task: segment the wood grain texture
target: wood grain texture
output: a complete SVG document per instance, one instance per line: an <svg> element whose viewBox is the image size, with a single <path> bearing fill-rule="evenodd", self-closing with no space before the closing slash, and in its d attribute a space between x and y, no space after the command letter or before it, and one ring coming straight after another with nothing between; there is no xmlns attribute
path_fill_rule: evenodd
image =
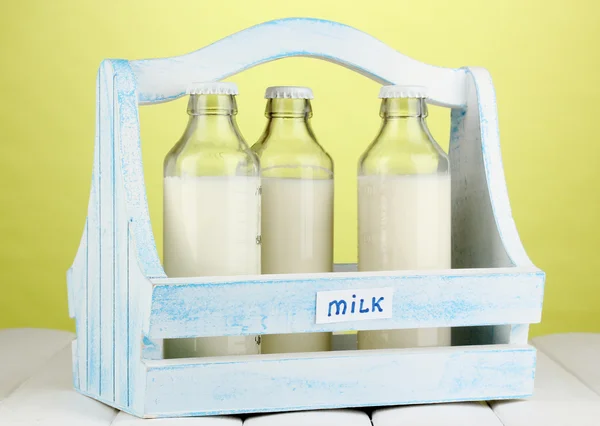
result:
<svg viewBox="0 0 600 426"><path fill-rule="evenodd" d="M365 412L357 410L323 410L319 411L310 411L283 413L251 416L244 421L244 426L278 426L282 425L289 426L334 426L338 425L343 426L372 426L369 416Z"/></svg>
<svg viewBox="0 0 600 426"><path fill-rule="evenodd" d="M28 425L126 426L135 424L154 426L233 426L243 424L239 417L213 417L143 420L113 410L100 403L79 395L71 389L68 342L73 336L69 333L52 330L30 329L0 330L0 363L11 368L0 368L0 384L9 383L17 374L20 385L12 388L4 402L0 402L0 424L8 426ZM597 353L599 334L576 333L571 334L544 336L532 340L544 343L550 357L540 347L534 397L524 401L501 401L492 404L504 426L596 426L599 414L600 398L584 381L589 382L595 372L596 358L585 355ZM486 412L484 404L465 403L395 407L373 410L372 417L374 426L417 426L458 425L497 426ZM319 411L251 416L244 421L251 426L269 426L273 424L293 425L297 422L314 426L322 424L347 426L362 423L364 415L361 411L351 410ZM580 371L591 371L580 380L552 359L557 354L556 349L576 355L560 355L566 365L577 365ZM330 413L358 413L351 416Z"/></svg>
<svg viewBox="0 0 600 426"><path fill-rule="evenodd" d="M123 412L120 412L110 425L113 426L242 426L242 419L234 416L217 416L205 417L183 418L142 419Z"/></svg>
<svg viewBox="0 0 600 426"><path fill-rule="evenodd" d="M373 426L486 426L504 426L487 404L482 402L474 402L470 403L438 404L401 407L397 407L375 410L372 416L372 422Z"/></svg>
<svg viewBox="0 0 600 426"><path fill-rule="evenodd" d="M87 218L85 224L79 247L72 266L67 272L67 280L69 303L69 313L70 317L75 318L76 332L77 337L73 345L72 353L74 365L73 369L74 373L73 382L76 389L87 390L87 343L88 339L87 324L88 261L87 257L88 245L87 237L88 223Z"/></svg>
<svg viewBox="0 0 600 426"><path fill-rule="evenodd" d="M466 90L468 109L453 109L451 117L451 138L449 152L452 181L452 268L508 267L532 265L521 244L511 212L504 175L500 147L495 93L489 74L486 70L468 66Z"/></svg>
<svg viewBox="0 0 600 426"><path fill-rule="evenodd" d="M350 351L331 353L227 357L222 359L145 361L148 371L145 408L149 416L172 416L207 415L269 411L289 411L324 408L395 405L438 402L450 400L481 400L499 398L520 398L531 394L533 387L533 372L535 364L535 350L528 346L435 348L368 351Z"/></svg>
<svg viewBox="0 0 600 426"><path fill-rule="evenodd" d="M140 376L142 351L141 327L148 315L140 302L145 299L148 308L150 288L147 276L164 276L156 251L148 216L141 166L135 80L127 61L107 61L102 62L97 79L97 128L93 178L85 232L73 265L67 273L71 314L75 316L78 339L73 349L75 386L83 393L97 398L116 407L127 409L143 399L143 392L132 392L133 386L140 381L139 389L143 389L144 376ZM144 246L140 250L133 240L137 236Z"/></svg>
<svg viewBox="0 0 600 426"><path fill-rule="evenodd" d="M14 391L58 352L66 347L70 348L70 344L74 338L73 334L65 331L33 329L2 329L0 333L0 404L10 393Z"/></svg>
<svg viewBox="0 0 600 426"><path fill-rule="evenodd" d="M532 339L534 345L563 368L572 374L600 396L600 334L590 333L568 333L566 334L557 334L545 336L540 336Z"/></svg>
<svg viewBox="0 0 600 426"><path fill-rule="evenodd" d="M521 401L503 401L491 403L494 411L505 426L598 426L600 417L600 397L593 391L544 353L538 350L537 369L534 394L532 398Z"/></svg>
<svg viewBox="0 0 600 426"><path fill-rule="evenodd" d="M154 338L221 335L254 334L405 328L458 326L489 324L531 323L540 321L543 292L543 275L533 268L525 269L502 269L437 271L429 273L392 272L277 275L258 277L201 278L191 279L152 279L154 285L149 335ZM315 300L317 291L376 288L390 287L394 289L393 318L375 320L325 324L315 324Z"/></svg>
<svg viewBox="0 0 600 426"><path fill-rule="evenodd" d="M468 109L452 109L451 120L451 137L449 151L452 181L452 268L504 267L533 265L522 246L512 215L505 180L501 155L495 91L489 73L484 69L476 67L467 67L466 94ZM528 325L508 322L517 326L480 327L457 331L453 337L455 344L479 343L527 343Z"/></svg>
<svg viewBox="0 0 600 426"><path fill-rule="evenodd" d="M465 70L438 67L421 63L398 52L371 36L348 26L336 22L307 18L289 18L268 22L246 29L189 54L171 58L139 60L130 62L138 80L139 103L143 104L169 101L184 95L187 84L197 81L215 81L223 79L262 63L289 57L304 56L322 59L339 64L383 84L398 84L421 85L429 88L429 103L448 106L465 106L464 92Z"/></svg>
<svg viewBox="0 0 600 426"><path fill-rule="evenodd" d="M0 424L11 426L57 425L64 426L108 426L117 413L114 409L91 399L83 397L73 390L71 375L71 347L67 346L57 353L32 376L0 404Z"/></svg>
<svg viewBox="0 0 600 426"><path fill-rule="evenodd" d="M116 285L115 268L116 261L115 250L115 226L117 219L115 215L115 199L116 195L115 186L115 158L114 151L115 131L115 118L119 119L111 101L114 95L113 75L114 71L111 62L104 61L99 76L98 122L99 132L97 142L99 148L98 171L99 179L98 202L100 209L99 213L100 275L99 281L100 321L100 394L104 399L114 400L115 394L115 316L115 289Z"/></svg>

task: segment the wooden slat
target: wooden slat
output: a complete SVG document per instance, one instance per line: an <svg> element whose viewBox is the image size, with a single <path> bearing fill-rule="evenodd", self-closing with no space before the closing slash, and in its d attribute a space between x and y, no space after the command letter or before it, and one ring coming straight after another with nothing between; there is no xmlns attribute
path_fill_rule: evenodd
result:
<svg viewBox="0 0 600 426"><path fill-rule="evenodd" d="M535 388L533 397L525 401L495 402L491 403L494 411L505 426L597 426L600 418L600 397L574 376L565 370L541 351L538 351L538 358L535 382Z"/></svg>
<svg viewBox="0 0 600 426"><path fill-rule="evenodd" d="M111 426L241 426L242 422L241 418L231 416L213 417L179 418L146 419L142 419L123 412L120 412L114 420Z"/></svg>
<svg viewBox="0 0 600 426"><path fill-rule="evenodd" d="M71 347L67 346L50 359L48 363L41 367L38 372L23 384L0 404L0 424L10 426L55 425L66 426L109 426L117 412L110 407L79 394L72 388L71 371ZM32 338L31 343L37 342Z"/></svg>
<svg viewBox="0 0 600 426"><path fill-rule="evenodd" d="M129 344L131 337L129 307L130 300L129 269L129 216L126 209L126 198L122 176L121 149L121 127L122 116L118 107L116 108L114 126L114 155L117 160L115 164L115 196L114 200L115 214L114 254L115 258L115 321L114 325L115 333L114 345L115 401L117 405L124 407L129 406Z"/></svg>
<svg viewBox="0 0 600 426"><path fill-rule="evenodd" d="M320 408L335 408L377 405L391 405L449 401L523 397L529 395L533 388L533 370L535 362L535 349L527 346L502 346L474 347L465 348L431 348L371 351L348 351L318 354L303 354L227 357L223 359L146 361L148 372L145 405L148 415L211 415L241 412L290 411Z"/></svg>
<svg viewBox="0 0 600 426"><path fill-rule="evenodd" d="M600 395L600 333L570 333L566 334L557 334L537 337L532 340L534 345L593 390Z"/></svg>
<svg viewBox="0 0 600 426"><path fill-rule="evenodd" d="M87 295L88 289L87 285L88 279L88 222L86 218L82 235L75 259L72 266L67 272L67 281L69 300L69 313L70 317L75 318L76 331L77 337L73 345L73 383L76 388L84 390L87 389L87 343L88 339L87 326ZM78 354L84 354L80 357Z"/></svg>
<svg viewBox="0 0 600 426"><path fill-rule="evenodd" d="M82 390L99 396L101 387L101 376L100 370L101 362L101 275L100 204L101 191L100 184L100 126L96 124L96 138L94 152L94 159L87 222L87 259L86 300L81 302L85 303L86 314L84 318L87 330L87 341L85 354L78 351L78 356L86 359L86 376L83 381L80 374L80 381L87 384ZM100 123L100 108L99 104L101 95L100 84L100 73L97 75L97 92L96 123Z"/></svg>
<svg viewBox="0 0 600 426"><path fill-rule="evenodd" d="M0 331L0 403L21 384L25 381L58 352L66 347L70 348L70 343L75 336L71 333L55 330L29 329L5 329Z"/></svg>
<svg viewBox="0 0 600 426"><path fill-rule="evenodd" d="M114 138L114 124L115 114L112 102L114 90L113 83L113 69L109 61L103 61L99 73L100 96L98 100L99 116L99 135L98 139L99 149L99 185L98 200L100 208L100 284L99 293L101 310L100 315L100 396L105 400L114 400L115 390L115 372L114 368L115 358L115 270L114 265L116 260L114 247L115 223L114 213L115 201Z"/></svg>
<svg viewBox="0 0 600 426"><path fill-rule="evenodd" d="M489 74L484 68L468 67L466 81L467 109L452 109L451 136L449 151L452 179L452 268L508 267L513 265L524 266L532 265L521 243L511 212L501 156L495 91Z"/></svg>
<svg viewBox="0 0 600 426"><path fill-rule="evenodd" d="M144 104L168 101L183 95L188 84L195 81L211 81L223 79L259 64L286 57L305 56L318 58L337 63L384 84L400 84L421 85L429 88L429 102L440 105L453 106L465 106L464 79L464 70L439 67L421 63L400 53L369 35L348 26L330 21L306 18L290 18L269 22L249 28L213 43L195 52L178 57L132 61L132 67L137 77L140 103Z"/></svg>
<svg viewBox="0 0 600 426"><path fill-rule="evenodd" d="M146 372L146 367L142 362L142 356L144 343L141 331L143 327L143 322L148 320L151 298L151 286L141 269L135 255L137 251L136 242L130 230L128 248L128 279L130 291L128 305L129 317L128 352L128 365L129 377L128 381L129 391L128 406L134 413L139 415L144 414L147 391L146 384L148 380Z"/></svg>
<svg viewBox="0 0 600 426"><path fill-rule="evenodd" d="M474 402L470 403L438 404L387 408L374 411L372 416L373 426L504 426L487 404Z"/></svg>
<svg viewBox="0 0 600 426"><path fill-rule="evenodd" d="M321 410L319 411L313 411L295 412L253 416L248 418L244 422L244 426L326 426L371 426L371 422L368 416L365 412L356 410Z"/></svg>
<svg viewBox="0 0 600 426"><path fill-rule="evenodd" d="M410 272L380 272L280 275L256 277L198 278L186 279L155 279L149 337L155 338L245 334L257 334L432 327L447 327L489 324L534 323L540 320L544 275L535 269L505 268L501 269L435 271L427 275ZM394 288L393 317L388 319L321 324L315 324L315 298L317 292L323 291L389 287Z"/></svg>

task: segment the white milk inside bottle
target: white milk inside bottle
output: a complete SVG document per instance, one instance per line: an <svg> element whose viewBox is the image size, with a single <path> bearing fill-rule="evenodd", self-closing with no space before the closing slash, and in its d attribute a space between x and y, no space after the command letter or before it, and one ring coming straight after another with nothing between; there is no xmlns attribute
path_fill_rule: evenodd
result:
<svg viewBox="0 0 600 426"><path fill-rule="evenodd" d="M388 86L381 89L383 122L379 135L363 155L359 163L358 196L359 271L435 270L451 268L451 214L450 177L447 157L431 136L425 124L426 111L424 88L414 87ZM360 331L358 335L358 349L403 348L429 346L449 346L451 342L450 328L422 328L417 329Z"/></svg>
<svg viewBox="0 0 600 426"><path fill-rule="evenodd" d="M332 268L333 238L333 180L329 179L315 180L311 179L273 178L262 178L262 221L263 225L262 240L262 273L277 273L330 272Z"/></svg>
<svg viewBox="0 0 600 426"><path fill-rule="evenodd" d="M318 143L310 126L312 90L300 87L271 87L266 90L267 105L266 116L270 119L261 138L252 148L260 158L262 173L262 274L271 274L331 272L333 267L333 163L329 156ZM289 333L262 336L262 353L281 353L330 351L331 333Z"/></svg>
<svg viewBox="0 0 600 426"><path fill-rule="evenodd" d="M450 180L448 175L433 175L419 176L364 176L359 178L359 233L361 240L359 247L359 271L384 271L407 270L450 269ZM366 331L359 332L359 348L364 349L433 346L450 346L450 328L421 328L419 329Z"/></svg>
<svg viewBox="0 0 600 426"><path fill-rule="evenodd" d="M168 277L181 277L255 275L260 273L260 181L258 160L246 144L237 129L234 117L236 108L234 96L238 89L231 83L202 83L191 86L188 110L190 119L184 135L165 158L164 199L164 269ZM221 336L179 339L166 339L164 345L165 358L195 357L256 354L260 353L260 339L256 336Z"/></svg>

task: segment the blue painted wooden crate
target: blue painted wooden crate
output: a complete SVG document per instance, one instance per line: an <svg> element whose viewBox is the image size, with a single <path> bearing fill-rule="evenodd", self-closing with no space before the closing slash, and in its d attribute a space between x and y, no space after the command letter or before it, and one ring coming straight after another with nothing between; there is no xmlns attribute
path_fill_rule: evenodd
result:
<svg viewBox="0 0 600 426"><path fill-rule="evenodd" d="M76 318L77 338L73 343L73 380L77 391L140 417L160 417L262 412L342 407L375 406L526 397L532 393L536 353L527 343L529 323L540 322L545 275L530 262L522 246L510 210L501 159L494 89L487 70L470 67L451 69L422 64L403 55L370 36L348 26L314 19L283 19L249 28L188 55L166 59L102 61L98 75L95 156L88 215L79 250L67 275L70 315ZM263 62L294 56L311 56L343 65L383 84L411 84L429 87L430 103L451 108L452 237L453 269L440 271L364 272L204 278L167 278L160 264L150 224L142 169L138 105L169 101L181 97L190 81L218 81ZM171 360L161 360L162 338L407 328L453 327L453 347L316 353ZM393 318L326 324L315 324L315 294L324 290L393 288Z"/></svg>

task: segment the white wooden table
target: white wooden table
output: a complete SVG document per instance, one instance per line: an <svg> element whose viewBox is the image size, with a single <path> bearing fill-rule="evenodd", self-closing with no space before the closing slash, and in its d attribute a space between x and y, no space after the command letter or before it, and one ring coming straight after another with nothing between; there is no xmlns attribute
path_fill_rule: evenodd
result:
<svg viewBox="0 0 600 426"><path fill-rule="evenodd" d="M600 426L600 334L562 334L534 338L532 343L539 349L535 396L528 400L489 403L470 403L396 407L370 410L340 410L264 415L245 418L235 417L217 417L141 420L120 412L72 391L71 366L71 342L73 334L61 331L34 329L0 329L0 426L28 425L89 426L137 426L145 424L149 426L277 426L509 426Z"/></svg>

